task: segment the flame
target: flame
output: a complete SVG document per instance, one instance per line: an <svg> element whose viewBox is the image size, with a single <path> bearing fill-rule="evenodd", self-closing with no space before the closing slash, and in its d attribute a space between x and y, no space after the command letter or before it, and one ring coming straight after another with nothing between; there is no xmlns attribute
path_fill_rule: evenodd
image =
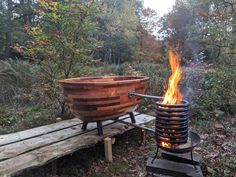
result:
<svg viewBox="0 0 236 177"><path fill-rule="evenodd" d="M169 79L168 84L168 88L164 96L163 102L161 103L166 104L179 104L181 99L182 99L182 95L180 91L178 86L179 82L181 79L181 75L180 60L181 60L179 55L178 55L174 52L173 48L170 48L169 53L169 62L171 67L171 71L172 73ZM174 145L173 144L162 141L161 144L161 146L166 148L170 148ZM163 140L169 140L171 139L167 138L162 137Z"/></svg>
<svg viewBox="0 0 236 177"><path fill-rule="evenodd" d="M168 83L168 88L165 94L164 99L162 103L165 104L179 104L181 99L182 99L182 95L178 87L179 82L181 79L181 75L180 60L181 60L179 55L175 54L175 53L172 47L169 51L169 61L171 68L172 75L170 77Z"/></svg>
<svg viewBox="0 0 236 177"><path fill-rule="evenodd" d="M161 142L161 146L166 148L170 148L171 147L171 143L163 142Z"/></svg>

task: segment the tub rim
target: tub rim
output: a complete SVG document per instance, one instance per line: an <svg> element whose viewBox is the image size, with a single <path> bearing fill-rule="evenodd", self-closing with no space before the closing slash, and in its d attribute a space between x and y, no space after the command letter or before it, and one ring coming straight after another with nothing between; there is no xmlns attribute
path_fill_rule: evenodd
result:
<svg viewBox="0 0 236 177"><path fill-rule="evenodd" d="M64 79L58 80L58 83L62 85L68 85L66 84L72 85L70 84L81 85L109 85L118 84L135 83L141 81L148 81L150 78L146 76L136 76L128 75L126 76L105 76L87 77L79 77ZM91 79L96 79L117 78L121 78L119 77L124 78L133 78L128 80L113 81L97 82L95 81L91 82L87 81L83 81L84 78L84 80ZM76 79L78 79L78 81L73 81Z"/></svg>

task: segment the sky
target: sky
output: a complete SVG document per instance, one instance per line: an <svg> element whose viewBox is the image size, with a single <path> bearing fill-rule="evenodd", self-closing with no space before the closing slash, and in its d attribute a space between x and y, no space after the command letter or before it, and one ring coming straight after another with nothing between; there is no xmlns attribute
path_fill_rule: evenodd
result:
<svg viewBox="0 0 236 177"><path fill-rule="evenodd" d="M157 12L160 17L162 16L172 9L172 7L175 3L175 0L144 0L144 7L149 7L157 11Z"/></svg>

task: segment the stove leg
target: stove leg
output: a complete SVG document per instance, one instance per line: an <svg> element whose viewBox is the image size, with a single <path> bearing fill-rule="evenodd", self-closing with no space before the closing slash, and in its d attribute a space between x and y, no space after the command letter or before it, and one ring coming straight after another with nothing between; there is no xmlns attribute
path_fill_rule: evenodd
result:
<svg viewBox="0 0 236 177"><path fill-rule="evenodd" d="M88 122L83 122L82 126L82 130L86 130L87 128Z"/></svg>
<svg viewBox="0 0 236 177"><path fill-rule="evenodd" d="M135 117L133 113L134 112L129 112L129 117L130 115L131 121L132 123L136 123Z"/></svg>
<svg viewBox="0 0 236 177"><path fill-rule="evenodd" d="M100 136L104 135L103 134L102 122L101 121L97 121L97 125L98 135Z"/></svg>
<svg viewBox="0 0 236 177"><path fill-rule="evenodd" d="M197 170L197 166L196 168L193 158L193 151L191 151L191 157L192 165L193 165L195 170Z"/></svg>
<svg viewBox="0 0 236 177"><path fill-rule="evenodd" d="M154 160L156 159L158 155L158 150L160 149L157 148L155 155L153 158L151 163L153 164Z"/></svg>

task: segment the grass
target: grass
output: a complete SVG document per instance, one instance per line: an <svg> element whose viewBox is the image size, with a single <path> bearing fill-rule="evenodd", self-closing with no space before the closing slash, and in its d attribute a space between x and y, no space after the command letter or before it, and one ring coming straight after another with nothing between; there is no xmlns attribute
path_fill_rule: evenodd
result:
<svg viewBox="0 0 236 177"><path fill-rule="evenodd" d="M205 128L209 126L210 121L208 120L200 119L194 118L196 119L192 119L191 122L193 124L198 127Z"/></svg>
<svg viewBox="0 0 236 177"><path fill-rule="evenodd" d="M22 105L18 103L14 103L12 104L1 104L0 107L0 113L1 117L0 122L0 133L3 134L14 132L26 129L44 125L47 124L54 123L56 120L51 117L52 113L50 110L43 108L38 105Z"/></svg>
<svg viewBox="0 0 236 177"><path fill-rule="evenodd" d="M36 65L32 65L25 61L17 60L4 60L0 61L0 101L3 102L7 102L13 98L15 96L19 94L28 93L32 91L32 86L31 88L32 83L35 83L37 79L36 78L39 72L38 68Z"/></svg>
<svg viewBox="0 0 236 177"><path fill-rule="evenodd" d="M227 167L234 171L236 171L236 160L232 160L226 163L226 165Z"/></svg>

